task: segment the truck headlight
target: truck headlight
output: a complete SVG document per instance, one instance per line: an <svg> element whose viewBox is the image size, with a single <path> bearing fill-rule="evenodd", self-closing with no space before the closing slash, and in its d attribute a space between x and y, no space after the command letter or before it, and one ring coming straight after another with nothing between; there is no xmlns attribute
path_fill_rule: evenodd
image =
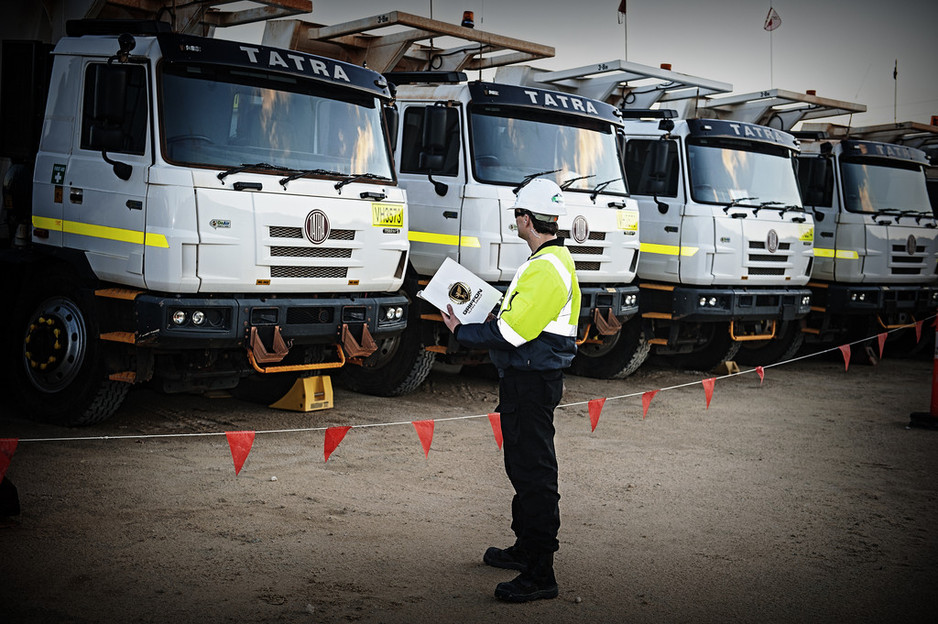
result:
<svg viewBox="0 0 938 624"><path fill-rule="evenodd" d="M186 322L187 318L187 314L182 310L176 310L172 315L172 320L174 324L178 325L182 325Z"/></svg>
<svg viewBox="0 0 938 624"><path fill-rule="evenodd" d="M191 319L193 324L198 325L202 325L205 321L206 318L204 312L197 310L192 313Z"/></svg>

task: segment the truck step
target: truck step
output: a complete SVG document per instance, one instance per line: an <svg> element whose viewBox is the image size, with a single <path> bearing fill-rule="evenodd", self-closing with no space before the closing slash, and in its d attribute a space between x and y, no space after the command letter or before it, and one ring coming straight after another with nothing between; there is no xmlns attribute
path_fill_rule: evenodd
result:
<svg viewBox="0 0 938 624"><path fill-rule="evenodd" d="M114 342L119 342L129 344L135 344L136 341L134 332L124 332L116 331L114 332L109 332L100 334L99 339Z"/></svg>
<svg viewBox="0 0 938 624"><path fill-rule="evenodd" d="M431 345L425 347L425 350L430 352L446 354L447 352L447 347L439 345Z"/></svg>
<svg viewBox="0 0 938 624"><path fill-rule="evenodd" d="M673 315L669 313L655 312L647 312L641 314L642 318L658 319L669 320L673 318Z"/></svg>
<svg viewBox="0 0 938 624"><path fill-rule="evenodd" d="M131 301L135 299L137 295L141 294L143 291L134 289L116 288L108 288L104 289L99 289L95 291L95 295L101 297L116 299L128 300Z"/></svg>
<svg viewBox="0 0 938 624"><path fill-rule="evenodd" d="M135 383L136 373L132 371L125 371L121 372L113 373L108 376L109 380L123 382L132 384Z"/></svg>

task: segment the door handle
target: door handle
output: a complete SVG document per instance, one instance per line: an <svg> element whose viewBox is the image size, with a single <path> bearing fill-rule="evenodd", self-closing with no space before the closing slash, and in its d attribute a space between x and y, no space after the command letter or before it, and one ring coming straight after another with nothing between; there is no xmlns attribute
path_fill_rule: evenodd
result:
<svg viewBox="0 0 938 624"><path fill-rule="evenodd" d="M819 233L821 237L832 238L834 234L833 232L827 231L823 231Z"/></svg>
<svg viewBox="0 0 938 624"><path fill-rule="evenodd" d="M79 188L70 188L69 197L71 203L76 204L81 204L83 200L83 189Z"/></svg>
<svg viewBox="0 0 938 624"><path fill-rule="evenodd" d="M447 219L455 219L459 216L458 215L456 211L443 211L443 217Z"/></svg>

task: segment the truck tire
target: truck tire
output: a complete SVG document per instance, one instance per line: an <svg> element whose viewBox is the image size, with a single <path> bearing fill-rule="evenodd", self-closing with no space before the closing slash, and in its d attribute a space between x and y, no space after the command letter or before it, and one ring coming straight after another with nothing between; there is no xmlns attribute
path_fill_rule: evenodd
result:
<svg viewBox="0 0 938 624"><path fill-rule="evenodd" d="M709 331L706 342L690 353L670 354L665 356L665 360L671 367L692 370L709 371L723 362L734 359L740 347L741 343L733 340L729 333L729 323L707 323L702 326L704 331Z"/></svg>
<svg viewBox="0 0 938 624"><path fill-rule="evenodd" d="M801 331L800 322L788 322L784 332L777 338L770 340L743 342L736 356L736 362L749 366L755 366L772 364L788 360L794 357L803 345L805 336Z"/></svg>
<svg viewBox="0 0 938 624"><path fill-rule="evenodd" d="M122 404L131 384L110 380L105 365L94 298L90 290L81 287L76 276L62 272L34 280L34 286L25 292L14 312L14 337L4 356L11 362L12 388L16 401L25 413L38 419L73 426L91 425L102 421L113 415Z"/></svg>
<svg viewBox="0 0 938 624"><path fill-rule="evenodd" d="M634 373L648 357L651 346L647 341L642 328L642 319L636 316L624 324L621 330L617 334L610 336L600 345L584 343L578 347L577 354L569 370L569 374L600 379L622 379Z"/></svg>
<svg viewBox="0 0 938 624"><path fill-rule="evenodd" d="M352 363L347 364L341 369L341 381L349 389L359 393L386 397L399 396L413 391L419 387L429 374L435 360L435 353L426 350L421 340L420 320L411 318L405 330L396 337L378 341L378 349L360 365Z"/></svg>

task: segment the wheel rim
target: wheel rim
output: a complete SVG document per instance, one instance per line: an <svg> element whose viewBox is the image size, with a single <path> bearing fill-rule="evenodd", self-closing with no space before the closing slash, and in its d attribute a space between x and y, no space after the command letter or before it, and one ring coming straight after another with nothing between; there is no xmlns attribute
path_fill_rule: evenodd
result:
<svg viewBox="0 0 938 624"><path fill-rule="evenodd" d="M79 307L71 300L59 297L47 300L40 306L28 324L23 346L24 366L28 378L35 387L45 392L52 393L60 391L73 382L80 372L84 360L87 344L87 334L85 320Z"/></svg>

